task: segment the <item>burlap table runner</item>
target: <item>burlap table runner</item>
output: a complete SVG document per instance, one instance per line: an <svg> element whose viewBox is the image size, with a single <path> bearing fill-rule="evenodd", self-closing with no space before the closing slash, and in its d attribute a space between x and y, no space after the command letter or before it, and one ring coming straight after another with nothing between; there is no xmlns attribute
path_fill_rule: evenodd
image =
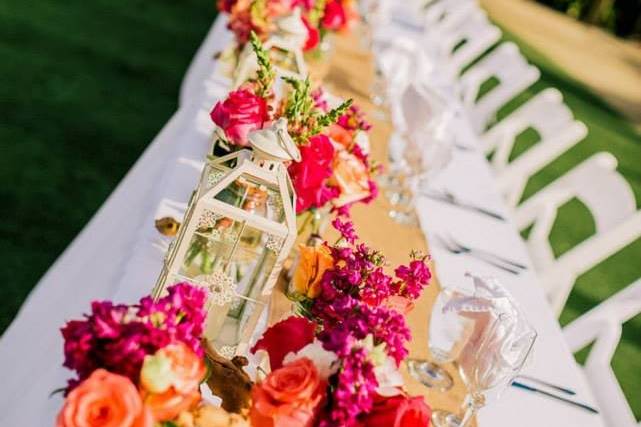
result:
<svg viewBox="0 0 641 427"><path fill-rule="evenodd" d="M356 103L368 113L368 118L373 125L370 136L372 159L387 165L387 146L388 138L392 130L389 122L376 120L376 108L369 99L370 88L374 80L373 60L371 54L363 50L355 32L332 37L333 48L331 54L309 61L310 74L315 81L322 81L325 88L330 92L343 98L353 98ZM410 227L397 224L388 215L390 206L382 193L375 201L368 205L358 204L352 208L352 216L356 230L361 239L373 248L380 249L387 258L391 266L408 262L411 249L429 252L423 232L417 227ZM413 337L409 344L410 358L424 359L429 357L428 340L429 321L431 308L439 289L438 278L434 277L430 286L426 289L407 319ZM402 369L408 392L412 395L423 395L430 406L434 409L444 409L459 412L466 390L453 366L446 366L455 379L454 387L445 393L425 387L410 376L404 365ZM282 280L273 296L270 308L270 322L276 322L290 312L291 304L283 294L284 282ZM334 241L330 235L328 241Z"/></svg>

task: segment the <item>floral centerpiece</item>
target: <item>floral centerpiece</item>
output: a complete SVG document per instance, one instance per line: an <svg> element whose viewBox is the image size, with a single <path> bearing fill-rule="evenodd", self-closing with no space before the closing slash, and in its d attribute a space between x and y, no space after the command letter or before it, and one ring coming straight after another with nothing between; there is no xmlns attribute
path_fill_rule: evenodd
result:
<svg viewBox="0 0 641 427"><path fill-rule="evenodd" d="M237 426L248 425L241 416L229 414L224 410L202 403L199 385L206 379L208 371L204 356L205 352L201 341L206 313L205 306L206 295L205 290L183 283L170 287L166 296L154 302L150 296L142 298L138 304L131 306L104 301L92 303L92 312L81 320L71 320L62 329L65 357L64 366L74 371L78 376L70 381L64 391L66 397L55 424L59 427L103 426L137 427L168 426L190 426L213 427L230 425L211 421L222 418L237 420Z"/></svg>
<svg viewBox="0 0 641 427"><path fill-rule="evenodd" d="M309 248L318 263L302 262L295 274L298 314L269 327L250 351L266 350L272 370L255 384L243 370L248 361L240 355L229 361L216 353L203 338L206 291L184 282L169 287L166 296L155 300L148 296L131 306L104 301L92 303L91 313L81 320L72 320L63 327L65 366L77 373L64 390L66 397L55 424L60 427L105 426L134 427L214 427L233 426L308 427L429 426L430 410L422 398L408 396L398 368L407 355L406 345L411 335L403 317L432 277L423 257L413 253L409 265L396 267L393 277L384 272L385 260L382 254L358 242L352 224L338 218L332 223L341 236L336 244ZM205 403L199 388L205 380L213 393L222 398L222 409Z"/></svg>
<svg viewBox="0 0 641 427"><path fill-rule="evenodd" d="M228 97L214 106L210 114L211 119L217 125L215 153L220 154L246 147L249 132L261 129L280 117L288 119L288 131L299 147L302 159L289 167L289 171L297 197L296 211L300 214L328 206L346 213L349 206L356 202L368 202L377 196L376 184L372 178L378 167L370 162L366 132L371 128L360 109L349 100L336 104L332 109L322 89L312 90L311 81L282 77L290 88L284 97L278 99L273 91L275 74L267 53L256 35L252 33L250 41L258 59L259 67L256 78L229 93Z"/></svg>
<svg viewBox="0 0 641 427"><path fill-rule="evenodd" d="M278 29L278 20L298 12L303 25L307 32L304 42L304 51L316 50L324 36L328 33L346 30L357 17L356 9L352 0L218 0L218 10L229 14L229 22L228 27L234 34L239 48L243 47L250 39L250 35L253 31L264 41Z"/></svg>
<svg viewBox="0 0 641 427"><path fill-rule="evenodd" d="M430 411L422 397L410 397L403 389L403 380L398 369L408 353L405 346L410 338L410 332L405 322L404 315L432 277L423 257L413 253L410 265L396 267L393 278L384 272L385 257L357 241L352 224L336 218L333 223L342 236L336 245L325 244L317 248L310 248L319 263L301 263L294 279L297 288L300 317L292 316L270 327L251 351L265 350L269 355L271 373L253 387L250 419L253 426L429 426Z"/></svg>

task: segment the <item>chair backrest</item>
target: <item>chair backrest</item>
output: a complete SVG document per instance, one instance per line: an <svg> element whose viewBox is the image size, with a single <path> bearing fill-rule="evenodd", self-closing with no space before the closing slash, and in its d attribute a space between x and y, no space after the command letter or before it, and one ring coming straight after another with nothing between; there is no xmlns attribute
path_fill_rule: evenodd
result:
<svg viewBox="0 0 641 427"><path fill-rule="evenodd" d="M574 120L570 109L563 103L561 94L558 90L550 88L543 91L524 104L503 120L486 132L482 137L483 147L486 153L494 152L491 162L492 167L497 174L499 187L506 197L508 205L514 208L520 200L526 184L530 177L582 140L588 133L587 127L581 122ZM509 160L518 136L528 129L535 130L539 138L538 142L512 161Z"/></svg>
<svg viewBox="0 0 641 427"><path fill-rule="evenodd" d="M637 315L641 313L641 279L628 286L566 326L563 331L570 348L575 353L594 341L594 345L587 358L584 368L587 379L591 387L607 425L611 427L638 427L638 424L613 371L611 365L612 358L621 338L623 324Z"/></svg>
<svg viewBox="0 0 641 427"><path fill-rule="evenodd" d="M477 132L482 133L488 123L501 107L540 78L540 72L536 67L529 65L526 59L521 54L517 46L510 42L504 42L475 64L462 75L459 81L463 102L467 109L473 126ZM498 84L478 99L482 85L493 78L497 79Z"/></svg>
<svg viewBox="0 0 641 427"><path fill-rule="evenodd" d="M460 13L444 23L440 41L443 52L453 70L457 75L469 64L479 57L499 41L502 33L499 28L493 25L489 20L485 12L477 8L462 8Z"/></svg>
<svg viewBox="0 0 641 427"><path fill-rule="evenodd" d="M479 10L479 6L475 0L441 0L428 7L424 14L424 31L428 34L434 36L440 36L448 33L460 25L465 19L468 14L473 11Z"/></svg>
<svg viewBox="0 0 641 427"><path fill-rule="evenodd" d="M527 200L516 209L514 218L519 229L533 225L526 244L535 267L538 271L540 280L555 311L560 313L577 277L615 253L641 236L641 211L637 211L634 193L625 179L616 171L617 161L610 153L600 152L589 158ZM550 233L556 219L558 209L574 197L585 205L593 217L596 227L596 233L556 258L549 241Z"/></svg>

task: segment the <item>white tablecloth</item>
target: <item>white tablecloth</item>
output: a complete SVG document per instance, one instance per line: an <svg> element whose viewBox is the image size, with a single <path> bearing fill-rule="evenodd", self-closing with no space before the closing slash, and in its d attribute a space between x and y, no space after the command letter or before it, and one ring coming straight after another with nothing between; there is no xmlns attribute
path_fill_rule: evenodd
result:
<svg viewBox="0 0 641 427"><path fill-rule="evenodd" d="M181 89L181 108L159 134L99 211L40 281L0 341L0 373L2 380L0 395L0 425L33 426L51 425L61 403L60 396L48 398L50 391L63 386L71 373L62 368L62 340L58 329L66 320L77 317L88 309L90 300L115 298L119 301L133 301L150 290L161 266L162 252L153 245L161 243L153 227L153 219L167 200L186 202L196 183L198 171L183 160L201 160L208 148L206 113L224 87L211 80L205 83L215 67L212 54L224 47L229 39L223 20L219 18L196 55ZM593 404L589 389L564 342L558 325L531 273L518 276L505 275L467 257L451 255L434 243L431 250L442 283L460 283L466 270L500 277L520 302L539 333L533 360L525 372L578 390L577 399ZM525 248L511 222L499 222L428 199L421 199L418 204L422 226L429 240L434 234L448 232L471 246L490 249L527 263ZM481 411L480 425L512 427L569 426L593 427L602 426L599 417L534 395L510 389L503 399ZM459 197L505 213L488 166L480 152L460 152L434 185L443 185ZM461 122L459 139L472 146L477 140L467 123Z"/></svg>

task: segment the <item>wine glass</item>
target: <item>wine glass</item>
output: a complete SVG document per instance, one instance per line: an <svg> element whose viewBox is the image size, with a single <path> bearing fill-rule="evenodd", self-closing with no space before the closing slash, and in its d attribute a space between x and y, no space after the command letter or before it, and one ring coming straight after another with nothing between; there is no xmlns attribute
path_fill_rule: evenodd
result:
<svg viewBox="0 0 641 427"><path fill-rule="evenodd" d="M456 362L459 372L468 391L464 404L464 412L461 418L450 412L439 410L433 412L432 419L434 427L467 427L480 408L497 399L522 369L531 351L537 335L530 325L521 317L509 312L494 313L490 311L459 311L459 316L467 322L472 321L473 329Z"/></svg>
<svg viewBox="0 0 641 427"><path fill-rule="evenodd" d="M429 180L441 171L451 160L453 143L450 128L453 116L445 107L445 102L436 92L419 83L412 83L406 88L401 97L399 105L402 119L401 132L393 139L398 146L390 146L390 153L402 153L402 158L396 161L391 169L395 174L395 181L387 179L391 182L396 182L395 186L389 186L386 195L393 207L389 214L393 219L402 224L417 225L418 221L415 211L415 199L425 180Z"/></svg>
<svg viewBox="0 0 641 427"><path fill-rule="evenodd" d="M431 360L409 359L407 363L410 374L425 386L444 392L450 389L453 385L453 378L441 365L454 362L458 357L469 334L470 322L463 322L454 311L444 309L449 306L449 302L464 295L464 291L448 288L443 288L438 295L432 308L429 327L428 346L431 356Z"/></svg>

